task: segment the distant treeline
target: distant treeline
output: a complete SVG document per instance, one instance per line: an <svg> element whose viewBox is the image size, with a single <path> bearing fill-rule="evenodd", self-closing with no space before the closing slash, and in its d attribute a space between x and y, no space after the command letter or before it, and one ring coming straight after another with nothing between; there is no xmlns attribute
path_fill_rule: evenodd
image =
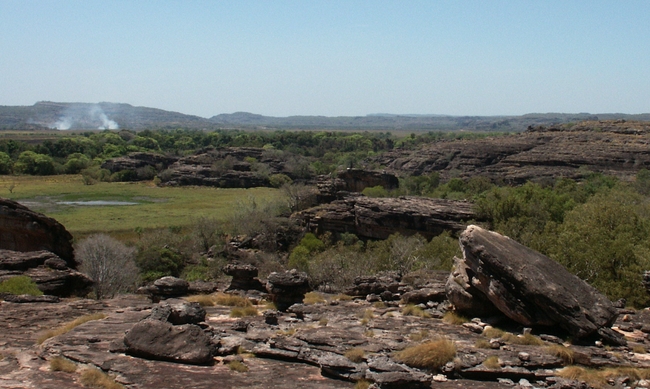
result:
<svg viewBox="0 0 650 389"><path fill-rule="evenodd" d="M179 156L188 155L207 147L255 147L278 150L307 157L322 158L326 160L340 159L341 155L349 154L356 160L396 148L411 149L420 144L447 139L461 139L485 137L487 133L453 132L432 132L415 134L405 137L397 137L389 132L288 131L265 131L221 130L209 131L178 129L174 130L146 130L138 132L126 130L109 130L76 134L62 134L57 140L45 140L37 145L14 139L0 139L0 174L32 174L37 175L66 174L75 174L93 165L99 165L105 160L126 155L131 152L151 152Z"/></svg>

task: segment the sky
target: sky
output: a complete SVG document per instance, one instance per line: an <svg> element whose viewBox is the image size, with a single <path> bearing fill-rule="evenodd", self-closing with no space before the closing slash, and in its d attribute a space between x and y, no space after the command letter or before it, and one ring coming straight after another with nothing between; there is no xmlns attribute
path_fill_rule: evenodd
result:
<svg viewBox="0 0 650 389"><path fill-rule="evenodd" d="M320 0L287 1L103 0L0 0L0 105L31 105L39 101L128 103L206 117L241 111L272 116L308 115L359 116L376 113L471 115L519 115L529 113L649 113L650 105L650 0L575 1L567 0L388 1Z"/></svg>

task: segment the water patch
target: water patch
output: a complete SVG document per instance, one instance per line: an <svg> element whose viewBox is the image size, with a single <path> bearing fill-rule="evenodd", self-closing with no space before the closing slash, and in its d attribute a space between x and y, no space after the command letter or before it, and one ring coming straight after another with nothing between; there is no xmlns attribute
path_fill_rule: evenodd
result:
<svg viewBox="0 0 650 389"><path fill-rule="evenodd" d="M59 204L67 205L86 206L120 206L135 205L140 204L136 202L120 201L96 200L93 201L61 201L56 203Z"/></svg>

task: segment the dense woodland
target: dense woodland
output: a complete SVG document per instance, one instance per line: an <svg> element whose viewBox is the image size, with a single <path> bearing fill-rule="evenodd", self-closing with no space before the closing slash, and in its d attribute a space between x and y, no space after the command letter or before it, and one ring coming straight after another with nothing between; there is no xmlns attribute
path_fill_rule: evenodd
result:
<svg viewBox="0 0 650 389"><path fill-rule="evenodd" d="M583 181L560 179L542 184L530 182L516 187L498 186L483 177L455 178L443 183L438 174L400 177L400 188L392 191L379 187L364 190L366 196L392 196L409 195L468 200L473 203L480 223L554 259L613 299L626 298L629 305L648 306L648 298L641 286L642 271L650 268L650 171L640 170L633 182L623 182L615 178L587 172ZM257 236L258 249L245 259L259 266L263 273L285 268L298 268L310 274L316 286L333 291L340 290L356 276L390 270L405 274L414 271L450 269L453 256L460 254L455 237L447 233L428 241L419 236L406 237L395 235L384 241L363 241L351 234L315 236L299 234L286 216L291 212L284 203L263 204L243 203L238 205L238 211L231 221L220 223L207 219L198 219L191 229L170 228L156 231L138 231L139 241L130 244L138 250L130 251L139 270L139 283L165 275L180 276L190 280L219 278L228 253L219 249L227 240L240 235ZM276 131L254 132L223 130L210 132L186 130L132 132L121 130L83 133L32 144L10 139L0 140L0 174L95 174L103 161L137 151L183 156L207 147L260 147L309 158L309 176L364 164L369 157L396 148L414 149L424 144L445 139L481 137L486 134L432 132L398 138L389 133L309 132ZM277 242L277 231L296 236L280 248ZM103 174L102 180L120 179L119 175ZM292 194L288 184L285 193Z"/></svg>

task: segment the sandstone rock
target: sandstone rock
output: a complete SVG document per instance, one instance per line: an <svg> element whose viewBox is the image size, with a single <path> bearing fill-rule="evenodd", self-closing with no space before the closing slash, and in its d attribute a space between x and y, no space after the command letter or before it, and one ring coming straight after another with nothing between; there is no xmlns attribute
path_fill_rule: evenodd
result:
<svg viewBox="0 0 650 389"><path fill-rule="evenodd" d="M218 284L214 282L198 281L189 282L188 294L192 295L199 294L210 294L216 292L218 288Z"/></svg>
<svg viewBox="0 0 650 389"><path fill-rule="evenodd" d="M15 295L7 294L0 297L5 301L15 303L59 303L61 299L57 296L47 295L36 296L28 295Z"/></svg>
<svg viewBox="0 0 650 389"><path fill-rule="evenodd" d="M36 283L38 288L45 294L63 297L73 296L85 296L89 292L93 282L90 278L83 274L66 266L66 262L61 259L56 255L47 251L25 252L21 252L9 250L0 250L0 281L19 275L28 276Z"/></svg>
<svg viewBox="0 0 650 389"><path fill-rule="evenodd" d="M170 323L157 320L151 320L147 319L139 322L132 327L125 336L124 341L128 354L142 358L192 364L208 364L212 362L213 346L210 339L199 326L188 324L175 326Z"/></svg>
<svg viewBox="0 0 650 389"><path fill-rule="evenodd" d="M231 283L227 290L253 290L266 291L266 288L258 278L258 269L254 266L250 264L228 264L223 269L224 273L232 277Z"/></svg>
<svg viewBox="0 0 650 389"><path fill-rule="evenodd" d="M317 177L317 182L318 194L317 198L319 203L326 203L343 197L350 192L361 192L366 188L380 186L388 190L399 188L399 179L393 174L383 172L371 171L360 169L349 169L338 172L334 178L329 175L325 175Z"/></svg>
<svg viewBox="0 0 650 389"><path fill-rule="evenodd" d="M293 215L292 217L300 220L309 229L320 235L327 231L340 233L349 232L361 237L376 239L386 239L392 234L398 232L404 235L413 235L417 233L428 239L438 235L444 231L459 231L464 229L467 221L476 218L471 203L462 201L405 196L397 198L371 198L363 196L356 196L311 208Z"/></svg>
<svg viewBox="0 0 650 389"><path fill-rule="evenodd" d="M380 295L385 292L398 293L400 286L401 286L400 281L401 277L396 273L387 272L376 276L364 276L356 277L353 282L354 284L344 292L346 294L352 296L359 296L364 297L370 295Z"/></svg>
<svg viewBox="0 0 650 389"><path fill-rule="evenodd" d="M586 172L598 172L630 180L640 169L650 167L650 152L647 145L646 135L650 132L650 125L646 122L632 122L618 123L611 121L580 122L569 129L560 127L543 127L531 128L526 132L509 136L468 140L442 141L428 144L414 151L397 149L373 158L373 162L386 166L388 171L403 174L420 175L438 172L444 181L454 177L467 178L479 176L510 184L522 184L529 180L553 180L559 177L578 179L585 177Z"/></svg>
<svg viewBox="0 0 650 389"><path fill-rule="evenodd" d="M158 305L153 308L151 313L150 318L156 320L166 321L174 325L191 324L197 324L205 320L206 312L197 302L189 302L185 300L172 298L159 303Z"/></svg>
<svg viewBox="0 0 650 389"><path fill-rule="evenodd" d="M279 311L285 311L292 305L298 303L302 303L305 294L311 290L309 283L309 279L306 273L297 271L295 268L291 270L283 272L274 272L269 275L267 279L267 290L276 306Z"/></svg>
<svg viewBox="0 0 650 389"><path fill-rule="evenodd" d="M127 155L128 156L115 158L106 161L100 166L104 169L108 169L112 173L119 172L125 170L134 170L146 167L151 167L158 171L166 168L177 160L179 158L151 153L135 152Z"/></svg>
<svg viewBox="0 0 650 389"><path fill-rule="evenodd" d="M486 297L500 311L513 320L525 326L558 326L576 338L583 338L598 333L601 329L611 327L617 316L617 311L609 300L595 289L570 273L558 263L506 237L471 225L461 235L460 241L463 252L463 260L457 263L455 270L466 275L469 294L476 297L477 291ZM468 311L466 302L458 299L456 294L450 293L450 300L460 311ZM451 275L448 284L459 284Z"/></svg>
<svg viewBox="0 0 650 389"><path fill-rule="evenodd" d="M32 252L45 250L53 253L65 261L68 267L75 269L77 264L74 259L72 243L72 235L57 221L40 213L34 212L19 203L6 199L0 199L0 249L24 252Z"/></svg>
<svg viewBox="0 0 650 389"><path fill-rule="evenodd" d="M187 295L189 290L189 283L182 279L170 276L166 276L154 281L153 284L138 289L138 293L148 294L154 302L160 301L160 299L172 298Z"/></svg>

